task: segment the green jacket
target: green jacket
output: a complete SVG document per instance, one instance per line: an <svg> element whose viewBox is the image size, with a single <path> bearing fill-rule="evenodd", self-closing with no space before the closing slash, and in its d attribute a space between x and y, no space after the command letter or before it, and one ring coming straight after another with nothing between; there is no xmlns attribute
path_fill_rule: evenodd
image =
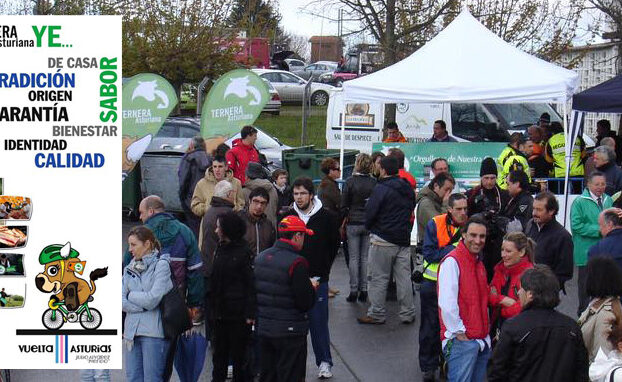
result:
<svg viewBox="0 0 622 382"><path fill-rule="evenodd" d="M571 208L571 229L574 247L573 255L576 266L585 266L587 263L587 253L590 247L598 242L601 238L598 222L598 216L602 211L597 204L591 197L589 190L586 188L581 196L577 197L574 201ZM613 201L608 195L603 194L602 199L603 209L611 208Z"/></svg>
<svg viewBox="0 0 622 382"><path fill-rule="evenodd" d="M194 233L184 224L168 213L158 213L148 218L144 225L153 231L161 246L161 254L170 256L170 266L172 276L175 282L175 286L179 288L186 299L188 306L193 307L202 305L204 298L204 279L201 270L203 266L201 256ZM124 266L128 264L132 258L131 254L127 251L124 256Z"/></svg>

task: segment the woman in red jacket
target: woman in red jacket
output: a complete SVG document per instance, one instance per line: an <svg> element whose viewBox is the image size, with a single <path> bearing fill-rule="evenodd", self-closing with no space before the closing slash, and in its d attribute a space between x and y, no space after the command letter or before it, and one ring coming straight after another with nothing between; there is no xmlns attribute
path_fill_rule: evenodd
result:
<svg viewBox="0 0 622 382"><path fill-rule="evenodd" d="M494 274L491 282L490 289L489 303L492 308L491 331L491 337L495 337L501 326L504 320L515 316L521 311L521 307L518 296L518 291L521 287L520 282L520 278L524 271L533 267L533 259L535 248L535 242L531 239L521 232L513 232L508 234L504 237L501 255L502 259L494 268Z"/></svg>

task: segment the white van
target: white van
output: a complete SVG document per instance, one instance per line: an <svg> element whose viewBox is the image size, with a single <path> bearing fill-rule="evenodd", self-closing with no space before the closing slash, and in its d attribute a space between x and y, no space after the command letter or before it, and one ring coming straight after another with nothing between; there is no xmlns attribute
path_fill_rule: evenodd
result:
<svg viewBox="0 0 622 382"><path fill-rule="evenodd" d="M403 134L409 142L420 142L428 140L433 134L433 125L435 120L445 120L448 133L459 141L470 142L508 142L511 134L515 132L525 133L528 127L536 123L542 113L547 112L551 117L551 121L561 122L563 118L548 104L508 104L442 103L408 104L401 103L396 106L396 122ZM373 143L383 141L384 108L382 104L348 104L347 110L343 100L343 90L337 89L331 93L327 113L327 122L326 129L327 149L340 149L341 123L345 120L345 148L371 153ZM583 137L588 147L594 146L593 140L584 135Z"/></svg>

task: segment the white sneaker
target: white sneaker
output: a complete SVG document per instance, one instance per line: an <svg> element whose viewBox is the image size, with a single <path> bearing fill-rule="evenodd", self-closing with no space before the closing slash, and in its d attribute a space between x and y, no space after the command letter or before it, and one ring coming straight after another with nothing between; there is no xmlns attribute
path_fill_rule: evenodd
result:
<svg viewBox="0 0 622 382"><path fill-rule="evenodd" d="M323 379L331 378L333 375L331 371L331 367L330 363L326 362L321 362L319 369L318 378Z"/></svg>
<svg viewBox="0 0 622 382"><path fill-rule="evenodd" d="M227 376L226 378L228 379L232 379L233 375L233 369L232 365L229 365L227 369Z"/></svg>

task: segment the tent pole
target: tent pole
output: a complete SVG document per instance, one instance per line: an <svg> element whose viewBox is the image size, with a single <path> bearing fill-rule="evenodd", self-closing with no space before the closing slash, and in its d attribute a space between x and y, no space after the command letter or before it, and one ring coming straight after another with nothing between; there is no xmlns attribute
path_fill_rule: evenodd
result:
<svg viewBox="0 0 622 382"><path fill-rule="evenodd" d="M340 150L340 154L339 163L341 169L341 173L340 180L343 180L344 168L344 147L345 141L344 143L345 127L345 112L342 119L341 117L340 119L341 135Z"/></svg>
<svg viewBox="0 0 622 382"><path fill-rule="evenodd" d="M572 153L572 147L570 147L570 143L573 139L569 139L570 132L569 132L567 120L567 104L565 101L563 104L563 124L565 144L565 168L564 191L563 193L564 197L564 205L563 226L567 228L568 207L569 191L569 176Z"/></svg>

